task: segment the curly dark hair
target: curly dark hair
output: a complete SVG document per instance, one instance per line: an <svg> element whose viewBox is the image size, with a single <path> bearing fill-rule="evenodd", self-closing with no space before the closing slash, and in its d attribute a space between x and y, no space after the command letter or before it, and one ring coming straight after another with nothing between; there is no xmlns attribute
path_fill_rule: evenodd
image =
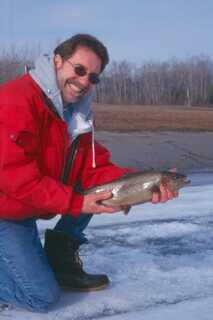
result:
<svg viewBox="0 0 213 320"><path fill-rule="evenodd" d="M74 54L78 47L83 46L81 47L86 47L92 50L101 60L101 72L102 72L109 61L109 57L107 49L97 38L91 35L87 34L77 34L72 37L59 44L55 49L54 52L55 55L58 54L62 57L63 61L68 59Z"/></svg>

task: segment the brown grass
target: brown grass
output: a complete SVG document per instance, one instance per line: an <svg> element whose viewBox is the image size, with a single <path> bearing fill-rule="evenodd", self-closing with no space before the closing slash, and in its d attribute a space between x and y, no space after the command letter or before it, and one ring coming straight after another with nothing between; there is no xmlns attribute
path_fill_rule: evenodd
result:
<svg viewBox="0 0 213 320"><path fill-rule="evenodd" d="M93 109L95 116L95 126L97 130L112 131L133 131L156 130L167 130L202 131L213 131L213 108L203 107L172 106L144 106L122 105L123 106L115 105L102 105L94 104Z"/></svg>

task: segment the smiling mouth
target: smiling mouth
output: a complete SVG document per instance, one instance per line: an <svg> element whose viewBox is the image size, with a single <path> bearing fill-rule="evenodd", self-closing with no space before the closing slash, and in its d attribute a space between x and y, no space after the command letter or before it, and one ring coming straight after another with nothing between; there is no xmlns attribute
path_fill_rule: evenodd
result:
<svg viewBox="0 0 213 320"><path fill-rule="evenodd" d="M73 90L76 96L80 96L82 95L86 92L86 88L85 88L81 86L76 83L72 82L74 81L67 80L66 84L70 87L68 88L71 88L72 92Z"/></svg>

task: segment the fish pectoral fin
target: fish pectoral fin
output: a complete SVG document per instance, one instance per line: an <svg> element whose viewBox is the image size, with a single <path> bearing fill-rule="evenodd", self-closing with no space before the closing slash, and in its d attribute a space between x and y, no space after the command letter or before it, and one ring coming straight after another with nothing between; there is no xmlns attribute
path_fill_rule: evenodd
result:
<svg viewBox="0 0 213 320"><path fill-rule="evenodd" d="M131 206L126 206L122 207L122 209L125 215L129 215L128 214L131 208Z"/></svg>

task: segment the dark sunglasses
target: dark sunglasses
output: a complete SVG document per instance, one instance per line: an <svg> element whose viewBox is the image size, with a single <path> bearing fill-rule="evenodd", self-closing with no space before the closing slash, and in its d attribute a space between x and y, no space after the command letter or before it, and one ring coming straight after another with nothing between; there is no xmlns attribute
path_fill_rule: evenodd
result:
<svg viewBox="0 0 213 320"><path fill-rule="evenodd" d="M90 83L95 85L99 83L100 81L99 75L96 73L87 73L87 72L86 68L82 65L80 64L76 64L76 65L69 61L70 60L65 60L73 67L75 74L81 77L82 77L88 74L88 76Z"/></svg>

